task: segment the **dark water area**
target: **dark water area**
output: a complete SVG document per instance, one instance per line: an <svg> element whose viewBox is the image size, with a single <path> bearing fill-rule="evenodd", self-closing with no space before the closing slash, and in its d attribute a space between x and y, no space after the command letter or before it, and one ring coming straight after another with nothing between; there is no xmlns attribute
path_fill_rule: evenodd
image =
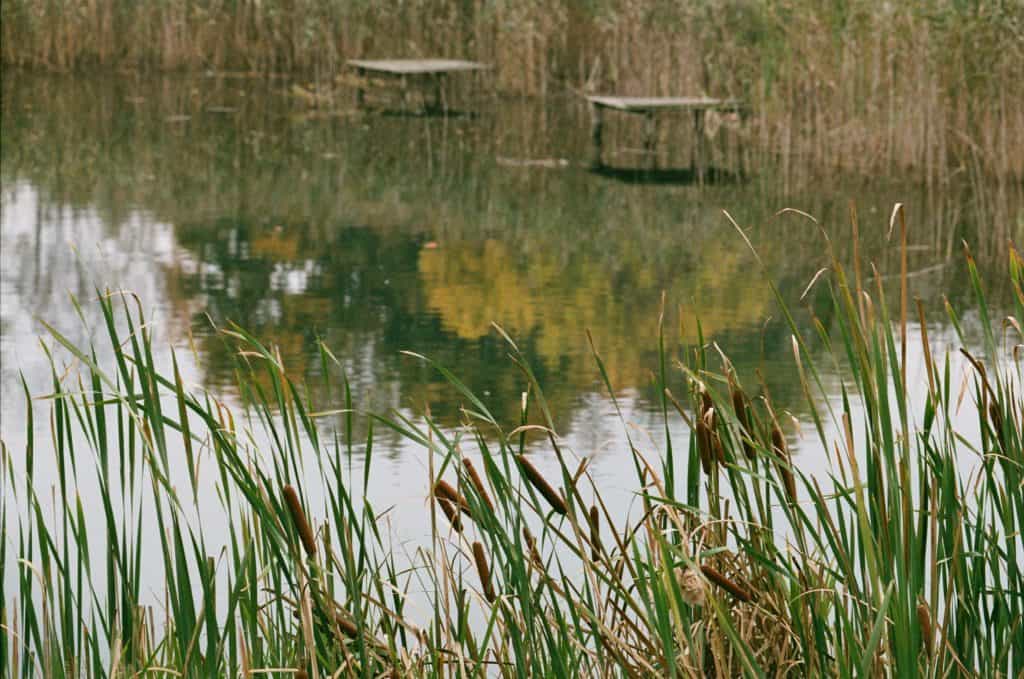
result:
<svg viewBox="0 0 1024 679"><path fill-rule="evenodd" d="M652 377L658 366L658 327L662 314L669 357L681 357L702 340L721 346L748 385L764 379L776 404L800 417L801 388L792 361L791 333L765 280L768 276L795 310L803 334L813 336L812 313L827 316L827 287L805 288L828 261L825 232L842 261L852 260L851 203L859 214L862 260L874 263L884 278L898 272L897 238L888 236L893 203L904 202L909 219L912 284L942 334L943 294L958 308L971 308L960 242L966 239L993 280L993 303L1005 298L1006 237L1020 239L1024 226L1020 186L969 182L927 187L904 177L845 177L762 148L725 120L710 139L712 175L702 186L689 171L689 119L666 117L659 129L657 171L645 170L639 122L610 118L606 140L608 168L591 169L587 111L578 99L508 100L467 90L454 103L462 116L419 116L392 107L359 113L348 100L310 109L286 81L227 78L44 77L5 73L2 94L2 258L0 324L4 437L16 439L22 410L19 372L44 387L49 370L36 338L44 333L38 318L88 341L68 293L88 304L99 287L137 292L160 337L192 361L187 369L191 383L231 397L240 360L231 341L215 329L233 321L279 351L290 374L304 380L325 409L337 406L338 392L318 392L326 370L347 378L362 409L430 412L448 425L459 422L461 401L439 373L402 351L422 353L451 369L505 421L515 424L526 381L492 322L501 325L532 363L557 424L568 435L590 432L611 410L586 334L589 330L618 395L638 420L654 421L662 405ZM742 227L759 256L762 268L723 210ZM788 206L816 216L821 227L794 213L775 214ZM336 366L321 360L320 341L339 359ZM670 379L685 389L681 372Z"/></svg>

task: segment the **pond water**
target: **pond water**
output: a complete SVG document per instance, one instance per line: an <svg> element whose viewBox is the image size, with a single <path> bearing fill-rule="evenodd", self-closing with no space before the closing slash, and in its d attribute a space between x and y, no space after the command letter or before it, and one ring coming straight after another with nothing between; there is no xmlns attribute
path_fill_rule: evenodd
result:
<svg viewBox="0 0 1024 679"><path fill-rule="evenodd" d="M648 162L636 152L643 133L637 121L610 119L606 136L608 169L590 169L587 112L575 96L516 101L465 91L453 117L410 115L393 107L361 114L347 100L327 109L310 109L285 81L219 77L164 79L5 76L3 81L0 333L1 435L11 451L24 445L25 409L20 374L37 395L46 392L50 370L39 342L42 318L80 342L91 339L68 298L74 294L89 311L98 288L127 289L139 294L161 346L175 346L187 382L233 400L236 357L215 329L232 320L280 351L289 373L316 388L322 368L317 342L321 339L339 359L361 409L417 415L428 410L446 425L458 424L461 400L441 376L403 350L427 355L455 372L505 422L514 427L525 383L493 321L514 338L536 372L560 433L577 453L593 457L595 476L614 481L634 473L623 447L625 430L660 437L660 398L652 377L658 366L658 320L664 304L667 351L678 358L702 337L725 350L748 386L762 375L778 408L805 416L789 335L764 276L799 310L826 301L823 285L799 297L827 260L824 230L844 261L851 257L850 203L859 213L863 256L888 277L899 268L895 244L887 238L890 211L897 200L908 207L914 293L923 299L939 343L955 344L942 312L943 294L959 309L971 306L958 242L965 239L1002 274L1006 237L1020 239L1024 226L1020 186L920 185L897 178L852 178L802 167L799 161L760 151L724 120L710 141L715 177L703 186L691 181L688 119L661 123L656 172L634 171ZM426 461L411 445L381 431L372 491L383 503L424 502ZM809 424L789 432L795 447L812 468L828 469ZM586 331L603 359L628 426L620 424L593 358ZM764 264L765 274L723 211L742 225ZM840 373L822 360L825 382L839 392ZM814 214L822 228L795 214L775 215L786 206ZM319 393L323 408L338 407L336 394ZM40 436L48 436L45 418L36 418ZM796 317L810 335L809 313ZM679 371L669 381L686 390ZM671 426L685 442L682 421Z"/></svg>

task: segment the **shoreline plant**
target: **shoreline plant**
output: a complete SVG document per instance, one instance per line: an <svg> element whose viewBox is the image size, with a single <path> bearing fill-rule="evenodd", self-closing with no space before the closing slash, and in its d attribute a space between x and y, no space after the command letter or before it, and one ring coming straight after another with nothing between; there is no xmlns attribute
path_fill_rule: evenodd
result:
<svg viewBox="0 0 1024 679"><path fill-rule="evenodd" d="M907 231L900 208L892 213L903 264L896 304L890 302L881 276L855 259L849 269L836 258L811 284L829 292L830 315L815 318L816 337L802 335L779 291L768 281L793 332L793 358L819 444L836 458L830 478L808 477L787 446L785 413L773 409L770 392L741 384L721 349L703 339L671 366L661 336L657 375L666 427L660 451L647 451L626 433L639 513L621 516L608 507L585 459L563 448L538 381L512 339L504 336L525 383L520 421L503 424L447 367L413 354L446 377L462 407L464 426L449 431L431 419L357 412L348 383L336 385L340 404L312 403L304 386L290 379L276 352L238 326L222 331L239 355L239 383L248 405L241 411L184 384L175 358L169 370L158 367L141 302L126 294L100 294L104 346L77 346L51 326L52 393L45 395L52 441L32 438L41 402L29 394L26 450L3 449L0 561L0 667L4 676L86 677L113 676L609 676L1018 676L1024 669L1024 433L1023 338L1024 261L1011 244L1007 255L1013 307L1002 320L991 317L976 264L964 248L984 344L981 353L966 349L961 312L946 307L971 373L961 381L952 373L953 355L932 346L923 307L909 299L906 265ZM363 496L373 465L373 428L387 427L423 448L429 472L422 482L432 533L404 562L382 528L386 517ZM908 395L907 354L914 342L925 356L927 396L921 405ZM824 357L846 367L838 399L828 397L811 344L825 346ZM225 544L213 544L204 532L201 505L218 507L228 525ZM667 423L681 417L691 432L686 441L672 440ZM51 489L35 482L51 453L55 482ZM592 343L595 366L617 408L616 392ZM355 417L370 421L366 441L353 440ZM156 603L144 591L153 576L165 586ZM427 615L414 614L410 601L424 596ZM979 440L959 430L967 412ZM363 461L361 479L349 466L357 450ZM960 464L966 455L977 461L966 477ZM337 360L322 346L323 362Z"/></svg>

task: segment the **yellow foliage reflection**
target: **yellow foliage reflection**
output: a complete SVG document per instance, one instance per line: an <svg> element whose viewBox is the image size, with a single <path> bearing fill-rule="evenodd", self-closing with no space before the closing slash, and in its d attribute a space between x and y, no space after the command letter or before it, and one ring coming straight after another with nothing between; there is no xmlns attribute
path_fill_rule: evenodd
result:
<svg viewBox="0 0 1024 679"><path fill-rule="evenodd" d="M567 258L551 250L518 252L509 244L496 240L455 242L420 251L418 265L427 306L440 316L444 328L463 339L476 340L490 332L492 321L502 326L514 338L532 338L539 358L564 368L563 375L585 367L575 362L586 360L586 374L593 374L584 332L589 328L604 359L610 376L617 387L643 386L656 362L652 362L662 290L667 293L670 308L680 305L682 317L671 314L666 321L669 342L696 343L698 317L706 339L725 332L758 329L769 313L772 299L749 254L732 243L724 245L710 238L699 244L701 255L680 266L678 272L660 272L625 250L621 269L610 273L605 261L582 256Z"/></svg>

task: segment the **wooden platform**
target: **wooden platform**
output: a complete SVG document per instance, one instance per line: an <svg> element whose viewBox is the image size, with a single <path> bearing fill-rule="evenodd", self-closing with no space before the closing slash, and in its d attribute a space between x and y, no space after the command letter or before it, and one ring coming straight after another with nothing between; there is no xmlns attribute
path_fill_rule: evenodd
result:
<svg viewBox="0 0 1024 679"><path fill-rule="evenodd" d="M734 99L720 99L705 97L640 97L605 95L586 95L591 111L593 151L592 166L598 168L603 167L603 113L607 110L644 115L646 120L644 145L650 168L655 168L655 142L657 135L656 112L681 111L691 112L693 117L694 142L691 155L691 167L698 181L703 181L705 170L705 154L704 126L706 111L739 112L746 110L743 103Z"/></svg>
<svg viewBox="0 0 1024 679"><path fill-rule="evenodd" d="M444 59L390 59L388 60L350 60L346 63L351 67L364 72L397 76L408 75L437 75L458 72L486 70L490 66L478 62Z"/></svg>
<svg viewBox="0 0 1024 679"><path fill-rule="evenodd" d="M633 113L646 113L655 111L675 109L680 110L708 110L737 111L743 108L741 101L730 99L718 99L703 97L630 97L595 95L585 97L591 104L598 107L618 110Z"/></svg>
<svg viewBox="0 0 1024 679"><path fill-rule="evenodd" d="M420 107L425 111L447 111L447 106L443 98L443 81L449 74L483 71L489 69L489 65L478 62L448 59L396 59L374 60L355 59L347 62L348 67L355 69L362 80L357 90L357 107L364 107L366 86L372 78L400 81L403 108L407 107L410 84L424 93L420 100ZM428 102L427 90L433 93Z"/></svg>

